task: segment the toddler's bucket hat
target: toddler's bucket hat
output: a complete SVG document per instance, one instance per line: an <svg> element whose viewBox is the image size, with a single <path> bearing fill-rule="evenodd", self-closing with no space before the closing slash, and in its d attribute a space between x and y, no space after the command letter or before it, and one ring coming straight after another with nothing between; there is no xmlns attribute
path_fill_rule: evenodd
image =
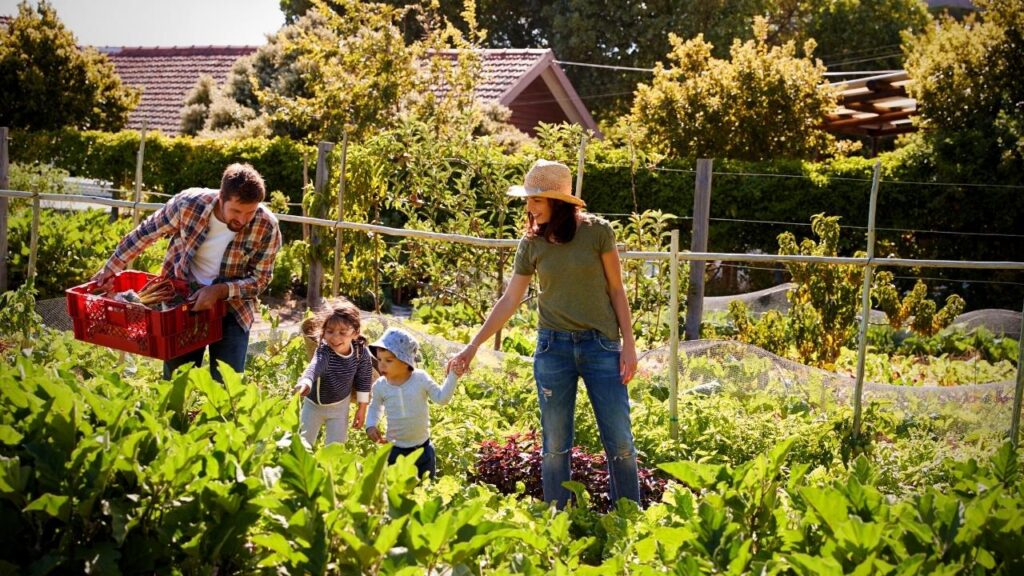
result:
<svg viewBox="0 0 1024 576"><path fill-rule="evenodd" d="M379 339L370 345L370 348L376 357L377 349L384 349L389 351L399 360L415 369L418 349L418 343L410 334L403 330L396 328L388 328Z"/></svg>

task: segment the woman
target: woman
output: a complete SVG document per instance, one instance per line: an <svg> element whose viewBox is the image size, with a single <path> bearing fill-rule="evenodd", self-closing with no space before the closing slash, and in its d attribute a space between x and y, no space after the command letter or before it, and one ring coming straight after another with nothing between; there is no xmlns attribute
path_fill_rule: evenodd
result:
<svg viewBox="0 0 1024 576"><path fill-rule="evenodd" d="M461 375L467 370L478 348L500 329L517 309L535 272L539 280L539 329L533 368L540 402L543 445L542 482L545 501L563 509L571 494L562 484L570 479L570 462L574 428L574 413L578 381L582 377L592 404L608 463L611 502L626 498L639 502L639 487L626 384L632 379L637 363L630 309L623 286L613 230L606 221L580 212L585 203L571 194L571 171L563 164L538 159L527 174L523 186L511 186L508 195L527 198L527 227L516 253L513 278L472 341L447 365Z"/></svg>

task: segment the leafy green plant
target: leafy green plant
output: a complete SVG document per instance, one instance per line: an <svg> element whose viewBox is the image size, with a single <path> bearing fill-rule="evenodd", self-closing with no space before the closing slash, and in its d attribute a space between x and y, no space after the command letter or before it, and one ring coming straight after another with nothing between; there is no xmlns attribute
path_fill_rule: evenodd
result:
<svg viewBox="0 0 1024 576"><path fill-rule="evenodd" d="M667 289L671 284L671 270L668 262L649 262L631 259L623 261L624 284L633 314L634 335L641 346L653 347L668 339L671 323L681 325L685 317L685 298L680 301L679 317L674 319L667 317L670 295ZM668 251L670 244L670 228L675 216L657 211L648 211L641 214L631 213L625 221L613 223L618 241L629 251ZM686 295L689 276L689 265L683 264L678 267L677 285L680 295Z"/></svg>
<svg viewBox="0 0 1024 576"><path fill-rule="evenodd" d="M966 305L963 298L955 294L949 296L943 309L938 309L935 302L927 298L927 288L923 281L918 280L911 292L901 299L893 282L894 274L889 271L881 271L874 277L871 293L879 309L886 313L889 324L896 330L908 324L915 333L925 336L931 336L952 323L958 315L962 313Z"/></svg>
<svg viewBox="0 0 1024 576"><path fill-rule="evenodd" d="M0 354L6 354L7 347L13 347L19 350L30 347L35 337L42 329L42 318L35 310L37 292L31 279L30 279L15 290L6 292L0 295L0 325L4 325L4 332L0 334Z"/></svg>

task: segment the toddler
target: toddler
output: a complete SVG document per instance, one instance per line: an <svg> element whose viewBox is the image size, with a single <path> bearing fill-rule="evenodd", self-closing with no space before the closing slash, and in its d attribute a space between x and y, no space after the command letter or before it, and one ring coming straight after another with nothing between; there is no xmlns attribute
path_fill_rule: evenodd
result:
<svg viewBox="0 0 1024 576"><path fill-rule="evenodd" d="M305 397L301 410L300 433L307 444L313 446L322 427L326 428L325 443L344 443L348 436L348 420L352 391L356 393L357 408L352 428L363 428L372 379L372 357L360 332L360 313L357 307L346 299L340 299L337 303L321 312L317 318L320 334L318 344L312 359L294 388L294 392Z"/></svg>
<svg viewBox="0 0 1024 576"><path fill-rule="evenodd" d="M367 435L375 442L389 442L393 445L387 462L393 465L399 456L410 454L421 447L423 451L415 463L420 477L426 472L432 479L436 474L436 454L430 441L428 400L441 404L447 404L453 396L457 377L454 370L449 372L443 387L437 385L425 371L416 369L416 359L418 344L411 335L401 329L389 328L371 347L378 360L378 369L381 375L373 385L366 426ZM378 429L382 409L386 415L388 424L385 434Z"/></svg>

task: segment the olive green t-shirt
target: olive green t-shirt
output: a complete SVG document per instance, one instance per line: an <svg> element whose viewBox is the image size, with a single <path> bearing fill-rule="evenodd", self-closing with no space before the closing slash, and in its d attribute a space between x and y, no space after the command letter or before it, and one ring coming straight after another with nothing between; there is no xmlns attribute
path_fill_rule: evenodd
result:
<svg viewBox="0 0 1024 576"><path fill-rule="evenodd" d="M520 239L514 263L514 274L532 276L536 271L540 289L538 301L540 327L561 331L596 330L609 339L619 340L619 327L609 295L601 255L616 249L614 233L608 221L588 215L581 220L573 240L565 244L553 244L540 237Z"/></svg>

